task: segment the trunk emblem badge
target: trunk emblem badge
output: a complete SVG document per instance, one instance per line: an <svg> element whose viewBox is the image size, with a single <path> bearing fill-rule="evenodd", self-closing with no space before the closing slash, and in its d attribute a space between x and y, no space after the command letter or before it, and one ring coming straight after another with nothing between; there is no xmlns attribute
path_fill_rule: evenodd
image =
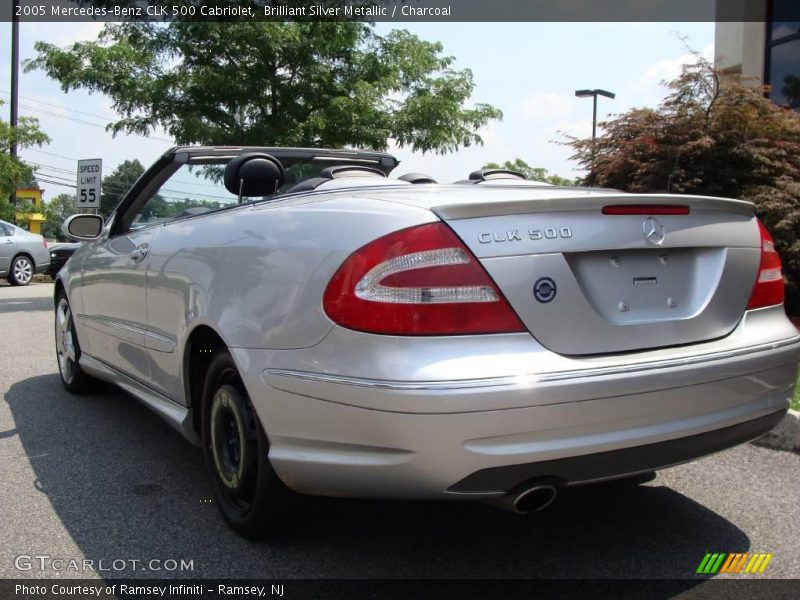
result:
<svg viewBox="0 0 800 600"><path fill-rule="evenodd" d="M533 287L533 292L535 299L541 303L547 303L551 301L555 298L557 289L554 280L548 277L542 277L536 281Z"/></svg>
<svg viewBox="0 0 800 600"><path fill-rule="evenodd" d="M649 242L655 245L662 245L666 236L666 232L664 226L659 221L652 217L647 217L643 223L643 231L645 239Z"/></svg>

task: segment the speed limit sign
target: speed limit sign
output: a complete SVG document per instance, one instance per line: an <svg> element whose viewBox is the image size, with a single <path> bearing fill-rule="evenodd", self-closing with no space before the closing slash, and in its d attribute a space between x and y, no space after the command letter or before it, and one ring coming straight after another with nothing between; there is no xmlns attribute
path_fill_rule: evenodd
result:
<svg viewBox="0 0 800 600"><path fill-rule="evenodd" d="M78 161L77 180L77 205L79 209L88 208L99 208L100 202L102 171L102 159L84 159Z"/></svg>

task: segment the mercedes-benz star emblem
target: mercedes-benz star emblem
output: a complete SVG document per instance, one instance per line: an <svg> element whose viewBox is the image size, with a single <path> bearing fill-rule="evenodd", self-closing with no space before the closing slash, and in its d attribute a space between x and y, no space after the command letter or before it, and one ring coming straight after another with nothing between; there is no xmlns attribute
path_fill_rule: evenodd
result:
<svg viewBox="0 0 800 600"><path fill-rule="evenodd" d="M649 217L643 221L643 232L646 240L655 245L660 245L665 241L666 233L664 226L659 221L652 217Z"/></svg>

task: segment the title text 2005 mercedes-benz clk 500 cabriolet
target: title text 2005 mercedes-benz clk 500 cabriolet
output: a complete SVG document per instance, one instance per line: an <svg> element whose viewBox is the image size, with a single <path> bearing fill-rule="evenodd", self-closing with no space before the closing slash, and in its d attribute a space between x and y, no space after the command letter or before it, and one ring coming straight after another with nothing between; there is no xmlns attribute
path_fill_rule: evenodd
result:
<svg viewBox="0 0 800 600"><path fill-rule="evenodd" d="M364 151L241 147L178 147L166 153L134 185L107 223L93 215L74 215L63 226L72 239L86 241L58 274L55 289L55 335L60 374L68 391L84 391L95 378L113 382L144 402L202 449L215 498L227 522L245 537L260 538L274 530L295 493L359 497L485 499L526 514L548 505L561 487L615 479L641 480L643 475L751 440L770 430L786 412L796 373L800 336L784 314L781 264L770 237L747 202L708 197L628 194L604 189L552 187L503 170L475 171L464 181L442 186L421 173L389 178L398 161L388 154Z"/></svg>

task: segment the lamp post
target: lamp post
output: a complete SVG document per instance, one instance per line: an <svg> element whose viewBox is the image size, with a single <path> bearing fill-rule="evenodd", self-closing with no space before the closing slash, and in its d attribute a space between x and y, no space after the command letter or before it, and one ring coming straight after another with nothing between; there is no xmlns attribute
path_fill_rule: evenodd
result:
<svg viewBox="0 0 800 600"><path fill-rule="evenodd" d="M593 187L595 183L595 156L596 136L597 114L597 96L603 96L614 100L615 94L606 90L598 89L575 90L575 97L582 98L593 97L593 103L592 137L591 156L591 163L590 182Z"/></svg>

